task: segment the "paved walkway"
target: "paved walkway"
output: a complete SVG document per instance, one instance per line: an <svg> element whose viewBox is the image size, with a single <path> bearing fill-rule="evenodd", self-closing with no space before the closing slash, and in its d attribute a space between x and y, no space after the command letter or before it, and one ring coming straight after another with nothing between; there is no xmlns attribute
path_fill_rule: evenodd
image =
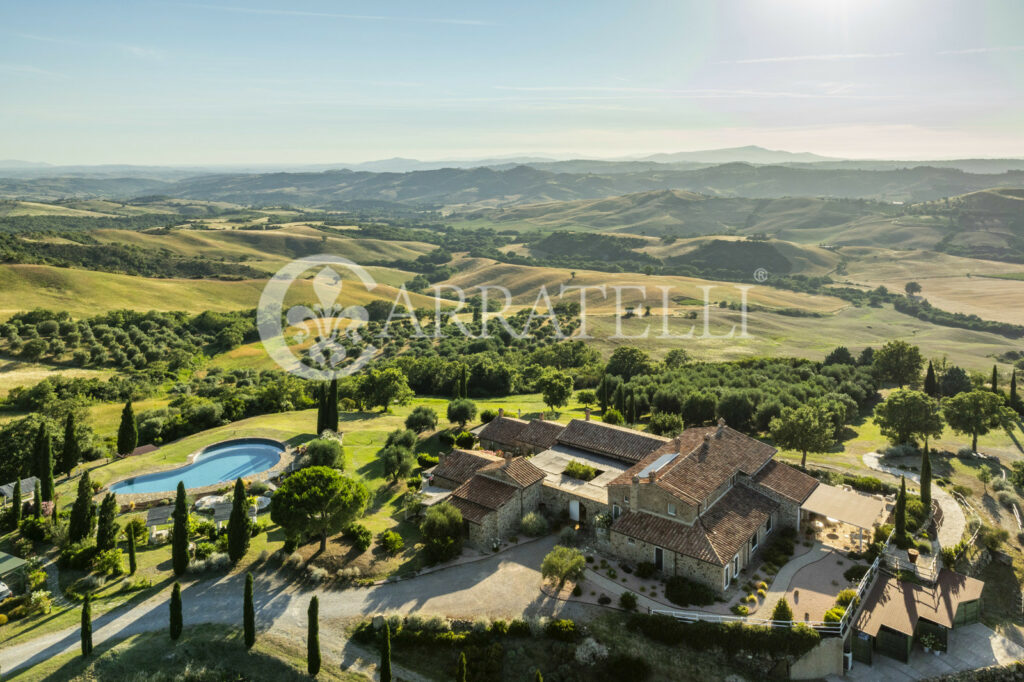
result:
<svg viewBox="0 0 1024 682"><path fill-rule="evenodd" d="M276 635L305 639L306 611L311 595L320 598L321 642L342 638L341 629L344 619L379 613L400 613L421 612L463 618L486 617L554 616L585 619L599 612L600 607L563 602L541 594L539 564L558 539L551 537L517 547L483 561L454 566L450 569L399 582L364 588L333 589L329 587L308 589L270 573L256 575L255 596L258 630L274 629ZM184 624L215 623L241 625L244 576L234 575L183 585ZM134 634L168 628L168 590L132 607L115 609L93 619L94 643L122 639ZM61 654L80 651L80 634L78 626L30 639L15 638L0 649L4 672L31 665ZM360 658L346 647L343 660Z"/></svg>
<svg viewBox="0 0 1024 682"><path fill-rule="evenodd" d="M943 516L943 521L939 530L938 539L941 547L951 547L960 542L966 528L967 521L963 510L951 495L935 483L933 478L932 491L932 496L942 510ZM920 486L920 478L919 474L889 466L882 463L882 456L876 452L871 452L863 455L862 459L865 465L873 469L885 472L897 477L902 475Z"/></svg>
<svg viewBox="0 0 1024 682"><path fill-rule="evenodd" d="M853 667L844 677L828 676L829 681L852 680L883 680L897 682L934 678L958 672L997 665L1004 665L1024 658L1024 649L981 623L956 628L949 632L948 652L937 656L932 653L926 653L916 644L907 665L874 651L871 666L855 662Z"/></svg>
<svg viewBox="0 0 1024 682"><path fill-rule="evenodd" d="M779 599L785 596L794 577L799 570L811 564L828 557L831 553L831 549L816 541L809 551L793 559L785 564L774 577L767 593L758 609L750 614L762 618L770 618Z"/></svg>

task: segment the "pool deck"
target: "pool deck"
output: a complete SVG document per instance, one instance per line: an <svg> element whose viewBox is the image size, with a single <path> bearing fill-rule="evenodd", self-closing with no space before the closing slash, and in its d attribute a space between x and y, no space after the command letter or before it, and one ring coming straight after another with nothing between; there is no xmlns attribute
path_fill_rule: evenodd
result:
<svg viewBox="0 0 1024 682"><path fill-rule="evenodd" d="M101 493L110 492L110 486L127 479L157 473L171 471L191 465L200 454L223 446L246 441L257 441L279 445L283 450L277 463L269 469L242 478L247 483L259 480L270 480L284 471L294 461L294 451L284 443L266 438L233 438L208 445L188 455L185 462L176 466L157 468L137 472L128 477L113 481L102 489ZM124 506L146 505L155 501L174 499L175 491L161 491L163 492L125 494L115 493L118 504ZM195 497L214 493L232 486L235 481L223 481L210 485L187 489L190 496Z"/></svg>

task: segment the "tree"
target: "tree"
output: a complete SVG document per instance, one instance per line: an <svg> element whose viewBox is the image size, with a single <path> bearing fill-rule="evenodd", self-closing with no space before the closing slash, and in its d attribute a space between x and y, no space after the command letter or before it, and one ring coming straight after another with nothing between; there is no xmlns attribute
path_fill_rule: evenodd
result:
<svg viewBox="0 0 1024 682"><path fill-rule="evenodd" d="M895 537L900 540L906 536L906 502L907 504L905 477L901 475L900 489L896 501L894 511L894 517Z"/></svg>
<svg viewBox="0 0 1024 682"><path fill-rule="evenodd" d="M60 472L69 477L81 460L81 454L80 445L76 433L76 426L74 412L70 411L66 419L64 437L59 465Z"/></svg>
<svg viewBox="0 0 1024 682"><path fill-rule="evenodd" d="M336 433L339 427L338 396L338 385L337 378L332 378L328 386L327 393L325 420L324 425L326 429Z"/></svg>
<svg viewBox="0 0 1024 682"><path fill-rule="evenodd" d="M319 437L326 429L326 389L324 383L319 383L316 388L317 408L317 422L316 433Z"/></svg>
<svg viewBox="0 0 1024 682"><path fill-rule="evenodd" d="M925 393L932 398L938 398L940 394L939 386L932 362L929 360L923 387Z"/></svg>
<svg viewBox="0 0 1024 682"><path fill-rule="evenodd" d="M775 621L792 622L794 619L792 610L785 597L781 597L776 604L772 612L771 620Z"/></svg>
<svg viewBox="0 0 1024 682"><path fill-rule="evenodd" d="M81 651L83 657L88 657L92 652L93 648L91 614L91 594L87 593L83 605L81 620Z"/></svg>
<svg viewBox="0 0 1024 682"><path fill-rule="evenodd" d="M326 466L332 468L344 469L344 449L341 442L331 437L313 439L305 445L305 451L302 457L302 466Z"/></svg>
<svg viewBox="0 0 1024 682"><path fill-rule="evenodd" d="M911 281L906 283L905 287L905 291L908 296L913 296L921 292L922 288L920 284L915 281Z"/></svg>
<svg viewBox="0 0 1024 682"><path fill-rule="evenodd" d="M783 408L781 415L772 419L769 427L771 435L776 444L784 448L796 450L802 452L801 467L806 468L806 460L808 452L821 453L830 449L834 444L834 429L831 423L822 415L820 411L809 405L804 405L797 408Z"/></svg>
<svg viewBox="0 0 1024 682"><path fill-rule="evenodd" d="M878 378L883 381L888 381L895 384L901 388L907 384L912 384L917 380L923 365L923 358L918 347L909 344L902 340L894 340L887 343L874 354L873 364Z"/></svg>
<svg viewBox="0 0 1024 682"><path fill-rule="evenodd" d="M596 404L598 401L595 391L587 389L588 390L581 390L577 392L576 397L578 403L586 407Z"/></svg>
<svg viewBox="0 0 1024 682"><path fill-rule="evenodd" d="M541 570L543 579L557 581L559 589L568 580L581 580L585 574L586 562L584 556L578 549L557 545L545 557L542 562Z"/></svg>
<svg viewBox="0 0 1024 682"><path fill-rule="evenodd" d="M319 673L321 666L321 656L319 638L318 609L318 597L313 596L310 601L307 613L307 671L309 675L314 677Z"/></svg>
<svg viewBox="0 0 1024 682"><path fill-rule="evenodd" d="M45 423L40 423L36 438L34 451L36 467L35 474L41 485L41 493L43 501L53 501L55 489L54 483L52 445L50 436Z"/></svg>
<svg viewBox="0 0 1024 682"><path fill-rule="evenodd" d="M175 508L173 514L172 547L172 560L174 575L181 575L186 571L189 561L189 538L188 534L189 524L189 515L184 484L179 480L176 493Z"/></svg>
<svg viewBox="0 0 1024 682"><path fill-rule="evenodd" d="M135 533L130 527L126 534L127 538L129 565L129 574L134 575L137 569L136 544Z"/></svg>
<svg viewBox="0 0 1024 682"><path fill-rule="evenodd" d="M960 367L956 366L949 366L942 374L939 380L939 391L943 397L951 397L955 395L973 390L973 384L967 372Z"/></svg>
<svg viewBox="0 0 1024 682"><path fill-rule="evenodd" d="M848 349L844 346L839 346L829 353L825 358L822 364L826 366L833 365L855 365L855 359Z"/></svg>
<svg viewBox="0 0 1024 682"><path fill-rule="evenodd" d="M33 507L33 517L38 520L42 518L42 503L41 484L37 479L34 486Z"/></svg>
<svg viewBox="0 0 1024 682"><path fill-rule="evenodd" d="M598 384L596 391L596 397L602 411L606 410L613 405L613 399L616 391L623 382L620 377L605 373L602 377Z"/></svg>
<svg viewBox="0 0 1024 682"><path fill-rule="evenodd" d="M255 625L255 611L253 601L253 577L251 572L247 572L244 593L243 617L244 637L245 645L247 649L251 649L255 641L256 632Z"/></svg>
<svg viewBox="0 0 1024 682"><path fill-rule="evenodd" d="M616 349L612 354L605 368L605 373L617 376L627 381L634 376L650 373L651 365L649 356L639 348L630 346L623 346Z"/></svg>
<svg viewBox="0 0 1024 682"><path fill-rule="evenodd" d="M182 601L180 584L175 582L172 589L170 604L170 619L169 630L171 639L176 641L181 635L183 628Z"/></svg>
<svg viewBox="0 0 1024 682"><path fill-rule="evenodd" d="M410 449L396 445L384 447L381 453L384 475L391 478L392 482L397 482L399 479L409 477L416 464L416 459Z"/></svg>
<svg viewBox="0 0 1024 682"><path fill-rule="evenodd" d="M70 543L77 543L89 537L92 533L94 522L94 509L92 503L92 489L89 472L85 471L79 479L77 494L70 513L68 532L68 539Z"/></svg>
<svg viewBox="0 0 1024 682"><path fill-rule="evenodd" d="M466 423L474 419L477 413L477 408L474 402L467 399L458 399L449 402L447 408L447 417L450 423L458 423L462 429L465 429Z"/></svg>
<svg viewBox="0 0 1024 682"><path fill-rule="evenodd" d="M232 563L236 563L248 552L251 536L251 527L248 512L249 505L244 484L241 478L237 478L235 483L232 504L232 508L228 523L228 554Z"/></svg>
<svg viewBox="0 0 1024 682"><path fill-rule="evenodd" d="M99 510L96 544L98 551L104 551L112 549L116 546L119 529L116 519L118 508L115 493L108 493L103 499Z"/></svg>
<svg viewBox="0 0 1024 682"><path fill-rule="evenodd" d="M433 408L423 405L415 407L407 417L404 424L406 428L411 430L418 434L426 431L435 429L437 424L438 418L436 411Z"/></svg>
<svg viewBox="0 0 1024 682"><path fill-rule="evenodd" d="M1016 372L1016 368L1011 368L1011 373L1009 395L1009 403L1010 407L1019 413L1022 412L1022 404L1017 392Z"/></svg>
<svg viewBox="0 0 1024 682"><path fill-rule="evenodd" d="M379 676L381 682L392 682L391 656L391 639L390 626L385 618L383 638L381 653L381 662Z"/></svg>
<svg viewBox="0 0 1024 682"><path fill-rule="evenodd" d="M625 422L623 415L616 409L612 408L605 411L602 417L602 422L614 425L621 425Z"/></svg>
<svg viewBox="0 0 1024 682"><path fill-rule="evenodd" d="M690 392L683 401L681 409L681 415L686 427L692 427L706 424L714 419L717 400L713 394L701 392Z"/></svg>
<svg viewBox="0 0 1024 682"><path fill-rule="evenodd" d="M18 528L20 525L22 517L23 505L21 483L20 477L17 477L14 483L13 491L12 520L14 528Z"/></svg>
<svg viewBox="0 0 1024 682"><path fill-rule="evenodd" d="M1008 409L1003 406L1001 397L989 391L977 390L958 394L943 401L943 413L951 428L959 434L972 436L972 451L977 452L978 437L1005 424L1012 418Z"/></svg>
<svg viewBox="0 0 1024 682"><path fill-rule="evenodd" d="M127 455L134 451L138 444L138 430L131 400L128 400L125 404L123 409L117 437L117 453L120 455Z"/></svg>
<svg viewBox="0 0 1024 682"><path fill-rule="evenodd" d="M468 397L469 373L469 369L466 364L462 364L459 380L459 397L464 399Z"/></svg>
<svg viewBox="0 0 1024 682"><path fill-rule="evenodd" d="M460 652L456 674L456 682L467 682L467 660L464 652Z"/></svg>
<svg viewBox="0 0 1024 682"><path fill-rule="evenodd" d="M551 369L547 369L537 383L537 388L541 391L544 402L551 410L566 405L572 394L573 386L572 376L567 373Z"/></svg>
<svg viewBox="0 0 1024 682"><path fill-rule="evenodd" d="M922 437L925 441L927 451L927 438L940 436L945 426L937 402L922 392L909 389L899 389L892 392L885 401L876 406L873 420L879 427L882 434L895 444L912 443L917 436Z"/></svg>
<svg viewBox="0 0 1024 682"><path fill-rule="evenodd" d="M339 531L360 516L365 509L369 496L366 486L360 481L341 476L335 470L325 467L307 467L285 479L271 499L271 518L273 522L279 524L290 538L301 538L305 533L320 538L320 550L325 551L328 535Z"/></svg>
<svg viewBox="0 0 1024 682"><path fill-rule="evenodd" d="M931 490L932 474L929 454L926 450L922 452L922 457L920 469L920 498L929 519L931 514Z"/></svg>
<svg viewBox="0 0 1024 682"><path fill-rule="evenodd" d="M993 365L992 371L991 382L991 389L993 393L998 393L998 370L997 365Z"/></svg>
<svg viewBox="0 0 1024 682"><path fill-rule="evenodd" d="M369 368L363 376L359 385L359 394L364 405L369 408L378 406L382 408L382 412L386 412L392 403L400 405L406 404L414 395L404 374L396 366L383 369Z"/></svg>
<svg viewBox="0 0 1024 682"><path fill-rule="evenodd" d="M438 563L455 558L461 553L463 540L462 534L463 518L461 512L449 502L443 502L429 507L420 526L426 557L430 563Z"/></svg>
<svg viewBox="0 0 1024 682"><path fill-rule="evenodd" d="M987 466L983 465L978 469L977 477L983 484L983 489L987 494L987 486L993 478L993 471Z"/></svg>

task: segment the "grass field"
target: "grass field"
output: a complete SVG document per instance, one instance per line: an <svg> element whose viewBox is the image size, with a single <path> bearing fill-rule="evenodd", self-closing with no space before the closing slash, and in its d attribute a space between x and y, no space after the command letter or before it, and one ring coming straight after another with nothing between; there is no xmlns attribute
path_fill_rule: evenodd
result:
<svg viewBox="0 0 1024 682"><path fill-rule="evenodd" d="M109 370L99 369L64 368L46 364L26 362L8 357L0 357L0 398L3 398L13 388L33 385L38 382L57 372L67 377L84 377L107 378L114 372Z"/></svg>

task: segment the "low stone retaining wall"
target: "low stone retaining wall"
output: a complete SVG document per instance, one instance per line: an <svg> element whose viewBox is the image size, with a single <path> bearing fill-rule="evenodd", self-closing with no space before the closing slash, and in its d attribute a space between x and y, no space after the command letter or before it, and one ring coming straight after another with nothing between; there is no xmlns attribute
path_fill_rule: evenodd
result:
<svg viewBox="0 0 1024 682"><path fill-rule="evenodd" d="M257 437L244 437L225 440L204 447L190 454L183 464L170 468L143 471L110 483L102 491L110 491L110 486L119 482L157 473L163 473L190 466L202 454L228 445L243 444L267 444L282 448L282 453L277 463L268 470L243 477L243 481L247 483L259 480L270 480L281 474L294 460L294 451L283 443L274 439ZM124 494L116 493L116 499L120 506L131 508L139 507L144 509L164 501L172 503L175 495L173 491L166 492ZM213 493L233 485L233 481L226 481L186 490L193 497Z"/></svg>

